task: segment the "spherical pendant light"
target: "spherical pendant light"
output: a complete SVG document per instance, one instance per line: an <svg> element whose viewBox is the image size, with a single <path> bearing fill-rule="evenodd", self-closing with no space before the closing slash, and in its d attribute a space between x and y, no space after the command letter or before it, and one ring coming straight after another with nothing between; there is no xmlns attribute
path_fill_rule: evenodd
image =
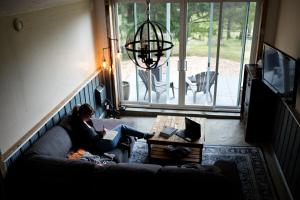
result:
<svg viewBox="0 0 300 200"><path fill-rule="evenodd" d="M131 60L138 66L145 69L154 69L163 65L166 63L170 56L173 45L171 36L164 26L157 22L150 21L149 10L149 6L150 2L147 0L147 20L139 25L136 32L134 32L134 28L129 32L125 46L128 55Z"/></svg>

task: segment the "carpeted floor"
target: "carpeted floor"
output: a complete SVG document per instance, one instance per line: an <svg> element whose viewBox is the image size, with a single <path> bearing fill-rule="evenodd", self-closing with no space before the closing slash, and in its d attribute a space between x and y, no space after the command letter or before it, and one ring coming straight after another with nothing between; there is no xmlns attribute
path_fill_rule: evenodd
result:
<svg viewBox="0 0 300 200"><path fill-rule="evenodd" d="M266 169L265 162L262 153L260 149L256 147L248 147L226 146L219 146L205 145L203 153L203 160L202 164L206 165L210 165L219 160L229 160L234 161L237 165L239 171L240 177L242 184L245 200L271 200L276 199L274 193L271 181L267 170ZM132 155L129 162L136 163L148 163L148 148L146 142L142 141L139 141L135 144Z"/></svg>

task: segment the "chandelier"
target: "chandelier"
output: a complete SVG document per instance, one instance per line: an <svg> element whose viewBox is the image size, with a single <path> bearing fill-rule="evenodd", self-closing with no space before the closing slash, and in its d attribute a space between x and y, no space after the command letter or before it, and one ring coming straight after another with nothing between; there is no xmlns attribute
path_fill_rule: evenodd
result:
<svg viewBox="0 0 300 200"><path fill-rule="evenodd" d="M173 47L172 39L170 34L164 26L157 22L151 21L150 18L149 8L150 4L150 0L147 0L147 19L139 25L136 32L134 32L134 27L128 34L125 46L128 55L131 60L138 66L142 68L150 70L150 69L154 69L163 65L167 62L170 56L172 47Z"/></svg>

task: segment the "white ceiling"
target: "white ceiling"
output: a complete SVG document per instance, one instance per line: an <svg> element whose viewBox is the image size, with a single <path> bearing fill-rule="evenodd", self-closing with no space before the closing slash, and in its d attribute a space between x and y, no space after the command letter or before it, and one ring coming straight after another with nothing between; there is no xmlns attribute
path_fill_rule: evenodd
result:
<svg viewBox="0 0 300 200"><path fill-rule="evenodd" d="M0 0L0 16L10 16L14 15L33 11L38 10L64 5L74 3L80 1L84 1L82 0Z"/></svg>

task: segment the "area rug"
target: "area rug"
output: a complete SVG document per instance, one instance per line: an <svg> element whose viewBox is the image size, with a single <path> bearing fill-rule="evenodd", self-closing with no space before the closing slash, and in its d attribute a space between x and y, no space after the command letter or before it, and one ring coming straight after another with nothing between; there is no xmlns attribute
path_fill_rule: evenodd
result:
<svg viewBox="0 0 300 200"><path fill-rule="evenodd" d="M237 168L238 168L245 200L271 200L276 199L271 180L265 164L265 162L260 148L254 147L227 146L221 146L205 145L203 152L203 159L202 164L207 165L212 165L215 161L220 160L228 160L233 161L237 164ZM135 145L129 162L134 163L148 163L148 148L146 142L142 141L137 141Z"/></svg>

